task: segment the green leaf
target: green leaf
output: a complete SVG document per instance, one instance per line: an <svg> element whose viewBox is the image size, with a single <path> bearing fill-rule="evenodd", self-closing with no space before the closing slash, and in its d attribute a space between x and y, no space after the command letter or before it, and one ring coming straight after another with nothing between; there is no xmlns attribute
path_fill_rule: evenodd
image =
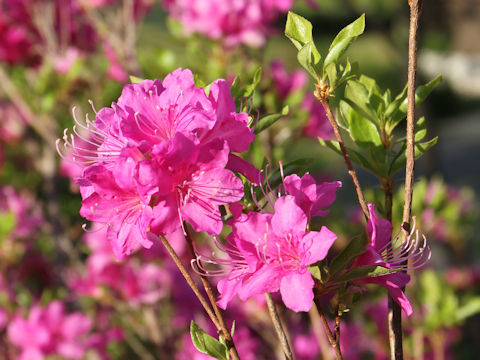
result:
<svg viewBox="0 0 480 360"><path fill-rule="evenodd" d="M332 63L327 66L325 66L324 70L328 78L328 82L329 86L331 89L335 89L337 85L338 76L337 75L337 67L335 63Z"/></svg>
<svg viewBox="0 0 480 360"><path fill-rule="evenodd" d="M198 87L202 87L202 88L206 86L207 84L202 80L200 78L198 74L194 74L193 77L195 86Z"/></svg>
<svg viewBox="0 0 480 360"><path fill-rule="evenodd" d="M299 62L311 75L317 79L320 79L321 65L320 66L321 56L316 47L313 41L312 32L312 24L304 18L292 12L289 12L287 18L285 30L285 34L292 42L299 52L297 58Z"/></svg>
<svg viewBox="0 0 480 360"><path fill-rule="evenodd" d="M15 216L13 212L10 211L5 213L0 213L0 244L7 236L7 235L11 233L16 226Z"/></svg>
<svg viewBox="0 0 480 360"><path fill-rule="evenodd" d="M317 279L322 283L326 282L329 277L328 273L328 269L326 267L326 260L320 260L314 264L310 265L307 267L313 277Z"/></svg>
<svg viewBox="0 0 480 360"><path fill-rule="evenodd" d="M345 147L349 155L351 160L358 165L362 166L365 169L375 174L377 173L376 167L371 164L363 155L356 151L348 147ZM343 156L338 141L331 141L325 140L318 138L319 143L323 146L327 147L333 150L341 156Z"/></svg>
<svg viewBox="0 0 480 360"><path fill-rule="evenodd" d="M237 98L241 97L241 87L240 80L238 76L235 76L235 77L230 88L231 95L233 98Z"/></svg>
<svg viewBox="0 0 480 360"><path fill-rule="evenodd" d="M320 79L321 75L321 67L317 64L319 64L318 57L316 60L315 53L316 49L313 43L310 41L303 46L300 50L297 55L297 59L302 66L316 79Z"/></svg>
<svg viewBox="0 0 480 360"><path fill-rule="evenodd" d="M143 81L144 79L131 75L129 77L131 83L139 83Z"/></svg>
<svg viewBox="0 0 480 360"><path fill-rule="evenodd" d="M442 81L442 76L440 75L435 78L426 84L418 87L417 88L415 92L415 104L418 105L422 103L425 99ZM405 113L407 112L408 100L409 99L404 99L404 100L401 105L400 104L399 110Z"/></svg>
<svg viewBox="0 0 480 360"><path fill-rule="evenodd" d="M292 42L299 51L307 42L313 41L312 34L312 24L306 19L290 11L289 11L287 16L287 20L285 30L285 34Z"/></svg>
<svg viewBox="0 0 480 360"><path fill-rule="evenodd" d="M415 125L415 141L416 143L421 141L425 137L427 133L425 117L422 117L418 119Z"/></svg>
<svg viewBox="0 0 480 360"><path fill-rule="evenodd" d="M231 331L231 333L230 331L232 337L234 336L235 330L235 326L236 324L234 319L233 321Z"/></svg>
<svg viewBox="0 0 480 360"><path fill-rule="evenodd" d="M374 79L362 74L359 78L359 82L363 84L367 89L369 94L375 94L379 96L381 96L381 92L379 87Z"/></svg>
<svg viewBox="0 0 480 360"><path fill-rule="evenodd" d="M231 96L235 98L239 98L248 97L252 96L255 90L261 79L262 75L262 68L258 67L256 70L250 83L242 87L240 83L240 79L236 76L231 86ZM208 87L208 90L210 85L205 88L206 92Z"/></svg>
<svg viewBox="0 0 480 360"><path fill-rule="evenodd" d="M372 109L370 105L370 95L367 87L363 84L356 80L350 80L347 84L345 90L345 99L354 110L364 117L365 117L377 124L379 124L380 120L377 115L375 109Z"/></svg>
<svg viewBox="0 0 480 360"><path fill-rule="evenodd" d="M284 116L288 115L289 111L289 109L288 105L283 107L281 113L271 114L269 114L259 119L259 120L255 128L255 129L254 133L257 134L263 131L272 125L278 120Z"/></svg>
<svg viewBox="0 0 480 360"><path fill-rule="evenodd" d="M330 47L327 55L324 62L325 66L331 63L336 63L339 59L344 53L355 39L364 32L365 24L365 15L363 14L356 20L350 24L340 31L333 41Z"/></svg>
<svg viewBox="0 0 480 360"><path fill-rule="evenodd" d="M340 283L368 277L377 277L386 275L394 273L401 271L400 269L390 269L379 266L358 266L346 272L337 278L332 282L336 283Z"/></svg>
<svg viewBox="0 0 480 360"><path fill-rule="evenodd" d="M406 164L406 156L405 152L406 148L405 143L401 149L393 160L390 167L389 174L391 176L401 169L405 168ZM436 137L428 141L420 143L415 143L415 159L417 159L423 155L423 154L437 143L439 137Z"/></svg>
<svg viewBox="0 0 480 360"><path fill-rule="evenodd" d="M222 360L228 360L227 353L228 350L226 346L208 334L202 329L192 320L190 327L190 332L193 344L201 352L207 354L217 359Z"/></svg>
<svg viewBox="0 0 480 360"><path fill-rule="evenodd" d="M480 298L478 295L477 297L471 298L467 300L464 304L457 308L457 309L455 313L455 319L457 323L461 323L462 322L466 319L478 313L480 313Z"/></svg>
<svg viewBox="0 0 480 360"><path fill-rule="evenodd" d="M256 86L255 87L260 83L262 76L262 68L260 65L256 70L253 76L252 85Z"/></svg>
<svg viewBox="0 0 480 360"><path fill-rule="evenodd" d="M331 262L329 268L330 276L334 276L344 269L345 269L353 263L357 257L366 251L365 247L368 241L365 236L357 236L350 241L347 245Z"/></svg>
<svg viewBox="0 0 480 360"><path fill-rule="evenodd" d="M368 119L359 115L358 113L351 109L347 118L348 120L349 129L352 140L354 140L359 147L365 148L378 146L382 146L381 138L376 125Z"/></svg>

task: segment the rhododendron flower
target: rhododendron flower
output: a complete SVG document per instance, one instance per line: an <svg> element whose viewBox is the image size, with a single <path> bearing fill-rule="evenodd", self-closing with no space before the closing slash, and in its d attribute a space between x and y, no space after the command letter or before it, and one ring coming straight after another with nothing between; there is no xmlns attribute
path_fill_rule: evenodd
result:
<svg viewBox="0 0 480 360"><path fill-rule="evenodd" d="M164 269L152 262L145 264L141 264L137 258L130 258L126 259L122 262L117 262L112 255L111 249L107 240L107 228L95 222L93 228L85 234L85 240L92 252L86 260L86 273L80 278L74 278L70 285L77 293L90 296L96 298L101 297L105 286L134 306L141 304L153 304L163 297L170 285L170 280L169 273Z"/></svg>
<svg viewBox="0 0 480 360"><path fill-rule="evenodd" d="M65 54L56 56L53 63L54 68L58 73L63 75L64 74L68 73L79 57L79 52L77 48L71 47L66 50Z"/></svg>
<svg viewBox="0 0 480 360"><path fill-rule="evenodd" d="M79 0L64 1L60 0L51 1L31 0L5 0L0 5L0 61L5 61L12 65L21 63L30 66L38 65L48 52L43 52L47 46L44 34L45 30L49 31L49 35L53 36L52 41L62 45L64 50L72 47L80 50L90 52L95 49L96 41L96 33L84 13ZM50 18L49 22L42 21L43 26L47 25L47 29L39 27L39 20L41 16Z"/></svg>
<svg viewBox="0 0 480 360"><path fill-rule="evenodd" d="M337 188L341 187L342 185L341 181L329 182L324 182L317 184L315 180L311 175L307 173L300 178L298 175L294 174L288 176L283 180L285 191L290 195L294 196L296 204L310 217L321 216L327 216L330 210L322 210L330 205L335 201Z"/></svg>
<svg viewBox="0 0 480 360"><path fill-rule="evenodd" d="M97 112L95 122L91 122L87 116L86 125L76 124L83 129L74 128L74 136L65 135L66 158L70 157L84 168L82 175L76 181L80 188L83 199L81 213L86 219L109 225L108 235L116 256L120 259L140 246L149 248L152 244L148 234L166 235L175 231L187 221L198 231L205 231L213 235L220 233L223 224L218 206L239 201L243 195L243 184L228 168L241 172L255 181L261 179L260 172L232 152L244 152L255 137L248 125L248 114L236 112L229 85L222 79L215 81L210 87L208 97L203 89L195 86L190 70L177 69L163 80L147 80L125 86L119 99L111 108L104 108Z"/></svg>
<svg viewBox="0 0 480 360"><path fill-rule="evenodd" d="M264 44L267 35L272 32L271 23L282 13L288 11L293 4L293 0L246 0L234 1L212 0L207 1L197 0L166 0L163 4L171 16L182 24L186 34L199 33L213 39L222 39L225 46L232 47L242 43L254 47L258 47Z"/></svg>
<svg viewBox="0 0 480 360"><path fill-rule="evenodd" d="M306 232L308 217L304 212L295 202L295 198L289 194L278 199L275 204L274 213L260 213L252 212L236 217L232 224L232 233L228 236L225 248L230 258L231 270L227 277L219 281L218 288L221 295L218 305L225 308L234 295L238 294L241 299L245 300L254 295L263 293L280 291L282 299L286 306L295 311L308 311L312 306L314 282L307 266L325 258L330 248L337 236L327 228L323 226L319 232Z"/></svg>
<svg viewBox="0 0 480 360"><path fill-rule="evenodd" d="M322 104L310 94L308 94L302 104L302 108L309 112L309 116L307 125L303 128L305 135L315 138L319 137L325 140L331 140L335 139L333 128L327 116L324 108Z"/></svg>
<svg viewBox="0 0 480 360"><path fill-rule="evenodd" d="M84 315L78 312L66 314L63 304L58 301L53 301L44 308L36 305L31 308L28 318L24 318L19 315L15 315L8 327L7 334L12 344L20 349L21 353L18 359L23 360L29 360L42 359L46 356L51 355L61 356L67 359L81 359L89 348L88 343L88 339L92 324L91 320Z"/></svg>
<svg viewBox="0 0 480 360"><path fill-rule="evenodd" d="M296 70L291 74L287 73L284 63L280 60L274 60L270 65L272 76L273 82L276 88L281 100L285 100L287 96L301 89L307 84L308 78L303 70Z"/></svg>
<svg viewBox="0 0 480 360"><path fill-rule="evenodd" d="M415 225L407 241L396 248L388 250L389 244L391 243L392 227L389 221L383 219L379 219L374 209L374 204L368 204L369 214L369 218L367 224L367 232L370 240L366 247L366 251L358 257L352 267L373 265L384 267L388 269L396 269L400 272L375 277L371 277L358 280L359 283L372 283L377 284L386 288L391 296L402 308L409 317L413 311L409 300L401 289L410 281L410 276L399 270L404 270L416 268L423 266L430 257L430 250L424 238L423 246L419 246L418 237L418 231L413 239ZM410 265L403 264L411 258Z"/></svg>

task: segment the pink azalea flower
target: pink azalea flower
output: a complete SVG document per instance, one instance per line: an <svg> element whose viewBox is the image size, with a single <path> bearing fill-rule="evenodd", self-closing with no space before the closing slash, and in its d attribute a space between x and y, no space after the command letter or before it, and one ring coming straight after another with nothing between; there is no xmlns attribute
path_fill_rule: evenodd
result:
<svg viewBox="0 0 480 360"><path fill-rule="evenodd" d="M307 266L325 258L330 248L337 236L325 227L318 232L306 232L308 218L301 208L295 203L295 198L289 194L276 200L274 213L256 213L242 214L232 222L232 233L227 237L226 250L230 258L231 270L227 277L219 281L218 288L221 295L218 305L225 308L234 295L238 294L241 300L245 300L254 295L263 293L280 291L282 299L286 306L295 311L308 311L311 307L314 295L313 290L314 282Z"/></svg>
<svg viewBox="0 0 480 360"><path fill-rule="evenodd" d="M99 165L87 168L84 174L84 178L94 190L88 197L84 197L80 214L91 221L108 224L108 230L107 237L118 260L131 253L140 246L148 248L152 247L152 242L148 239L147 232L150 223L153 217L153 210L149 205L150 197L146 197L145 202L141 199L135 185L132 172L135 165L128 162L123 162L131 168L123 169L131 174L130 183L116 180L114 173ZM123 179L129 179L127 174Z"/></svg>
<svg viewBox="0 0 480 360"><path fill-rule="evenodd" d="M267 35L272 32L272 23L280 14L285 12L291 7L293 0L274 1L270 0L246 0L234 1L212 0L168 0L164 2L164 6L171 16L182 24L185 34L198 33L213 39L222 39L225 47L231 47L243 44L254 47L262 46L265 42Z"/></svg>
<svg viewBox="0 0 480 360"><path fill-rule="evenodd" d="M160 217L156 217L152 224L152 233L163 234L171 232L182 225L183 220L188 221L196 231L205 231L213 235L220 234L223 225L220 212L217 206L238 201L243 197L243 183L230 171L225 169L228 159L228 148L225 142L221 148L217 149L211 147L208 153L204 147L196 146L195 142L178 133L171 141L155 146L151 153L152 159L139 163L138 174L138 181L144 192L154 192L157 197L157 204L154 208Z"/></svg>
<svg viewBox="0 0 480 360"><path fill-rule="evenodd" d="M368 204L369 212L369 219L367 223L367 231L370 241L366 246L366 252L360 255L353 265L353 267L374 265L392 269L404 270L416 268L423 266L430 257L430 250L425 241L422 247L418 246L418 231L414 240L413 237L415 225L407 242L402 244L398 247L391 250L387 250L392 238L392 227L389 221L383 219L379 219L375 211L373 204ZM413 311L409 300L401 289L410 281L410 276L404 272L400 271L396 273L375 277L366 278L359 280L359 283L373 283L385 287L394 300L400 305L405 313L410 316ZM412 259L410 265L403 265L408 259Z"/></svg>
<svg viewBox="0 0 480 360"><path fill-rule="evenodd" d="M118 260L141 246L148 248L152 245L149 232L158 235L166 235L175 231L187 221L198 231L205 231L211 234L219 234L222 228L222 221L218 206L238 201L243 197L243 183L228 169L229 163L234 170L242 171L256 181L261 179L260 172L230 151L244 152L255 137L248 125L248 114L236 113L234 101L230 94L230 86L223 80L217 80L211 85L208 97L203 89L195 86L192 73L188 70L178 69L160 81L145 80L139 83L125 86L117 103L113 103L111 108L104 108L97 112L95 122L91 122L87 117L85 126L78 122L71 137L65 134L65 158L70 158L84 167L81 177L76 180L83 198L81 215L90 220L109 225L108 236Z"/></svg>
<svg viewBox="0 0 480 360"><path fill-rule="evenodd" d="M10 103L4 102L0 102L0 140L3 140L7 142L15 142L21 139L25 130L27 123L20 112L19 112L15 106Z"/></svg>
<svg viewBox="0 0 480 360"><path fill-rule="evenodd" d="M71 47L69 47L64 54L60 55L58 55L54 58L54 62L53 64L54 68L57 72L58 73L63 75L64 74L68 73L77 60L79 58L80 54L77 48Z"/></svg>
<svg viewBox="0 0 480 360"><path fill-rule="evenodd" d="M308 173L300 177L295 174L287 176L284 180L285 191L290 195L294 196L296 204L310 217L321 216L327 216L330 210L322 210L330 205L335 201L337 188L341 187L342 185L341 181L329 182L323 182L317 185L316 180Z"/></svg>
<svg viewBox="0 0 480 360"><path fill-rule="evenodd" d="M90 319L84 315L78 312L70 314L66 314L63 304L58 301L53 301L44 308L42 308L36 305L31 308L28 318L24 318L19 315L15 315L8 327L7 333L10 341L15 346L20 349L20 354L19 359L26 360L43 359L44 356L53 355L61 356L67 359L79 359L83 357L87 349L88 335L92 327L92 323Z"/></svg>
<svg viewBox="0 0 480 360"><path fill-rule="evenodd" d="M288 95L294 93L302 88L307 84L308 78L304 71L298 70L290 74L286 70L283 61L279 60L274 60L270 65L272 76L273 82L281 99L284 100L286 99Z"/></svg>
<svg viewBox="0 0 480 360"><path fill-rule="evenodd" d="M85 239L92 252L87 259L86 264L86 272L81 278L74 278L70 285L77 293L97 298L101 297L104 293L105 287L107 287L115 294L129 302L130 306L137 306L141 304L153 304L163 297L170 286L170 277L168 272L156 264L152 262L145 264L141 264L138 258L130 258L126 259L122 262L117 262L112 255L111 249L107 240L107 235L108 227L95 223L93 228L86 233Z"/></svg>
<svg viewBox="0 0 480 360"><path fill-rule="evenodd" d="M120 62L118 57L113 47L108 43L104 41L103 47L105 55L108 60L109 64L107 72L107 75L112 79L119 82L126 82L128 79L128 75L124 68Z"/></svg>
<svg viewBox="0 0 480 360"><path fill-rule="evenodd" d="M332 126L326 114L322 104L315 99L312 94L308 94L302 104L302 108L309 112L309 119L307 124L303 130L306 135L315 138L321 137L324 140L334 140L335 138Z"/></svg>
<svg viewBox="0 0 480 360"><path fill-rule="evenodd" d="M13 65L20 64L31 66L35 66L42 62L42 57L49 53L45 49L45 37L38 28L38 20L34 17L45 16L51 17L51 28L47 29L54 37L55 42L64 49L71 47L84 51L90 52L95 49L96 39L96 33L84 13L78 0L58 0L47 2L36 0L4 0L2 4L2 10L0 14L0 61L6 62Z"/></svg>

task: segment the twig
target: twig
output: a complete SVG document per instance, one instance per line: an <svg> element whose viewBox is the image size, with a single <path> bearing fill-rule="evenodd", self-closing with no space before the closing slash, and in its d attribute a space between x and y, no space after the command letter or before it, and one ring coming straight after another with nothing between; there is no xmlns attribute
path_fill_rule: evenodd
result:
<svg viewBox="0 0 480 360"><path fill-rule="evenodd" d="M316 297L315 296L314 301L316 306L325 330L331 346L334 350L336 355L337 360L339 360L343 359L341 352L341 350L335 339L334 335L331 330L318 298Z"/></svg>
<svg viewBox="0 0 480 360"><path fill-rule="evenodd" d="M233 360L239 360L239 356L232 337L225 322L224 318L218 306L217 307L215 296L208 280L204 275L200 275L201 280L208 297L211 305L219 322L220 327L216 329L218 329L222 334ZM186 239L191 253L193 258L197 257L196 256L193 245L193 241L187 226L184 224L186 235Z"/></svg>
<svg viewBox="0 0 480 360"><path fill-rule="evenodd" d="M340 348L340 321L341 313L339 310L339 304L337 304L335 311L336 311L335 320L335 329L334 327L335 340L338 348L339 346Z"/></svg>
<svg viewBox="0 0 480 360"><path fill-rule="evenodd" d="M337 140L339 144L349 173L353 181L356 191L359 202L365 217L368 219L369 215L367 206L362 190L351 161L347 151L337 123L333 115L329 105L328 97L323 94L318 85L317 86L317 90L315 93L316 98L320 101L324 108L327 116L332 126Z"/></svg>
<svg viewBox="0 0 480 360"><path fill-rule="evenodd" d="M333 355L329 349L329 344L325 337L323 333L322 327L320 324L320 316L316 307L312 307L309 313L310 322L315 336L318 342L320 348L321 354L321 358L325 360L330 360L334 358Z"/></svg>
<svg viewBox="0 0 480 360"><path fill-rule="evenodd" d="M421 0L408 0L410 11L409 42L409 52L407 100L408 101L407 112L406 160L405 192L402 223L402 237L405 242L410 230L410 222L414 178L415 150L415 136L414 132L415 124L415 85L416 73L417 33L419 18L423 1ZM388 322L391 359L399 360L403 359L402 330L401 307L389 297L389 305Z"/></svg>
<svg viewBox="0 0 480 360"><path fill-rule="evenodd" d="M201 293L190 275L185 268L177 254L168 241L164 236L159 236L159 238L169 254L175 263L189 285L197 297L215 326L220 330L220 325L216 317L207 301Z"/></svg>
<svg viewBox="0 0 480 360"><path fill-rule="evenodd" d="M268 309L276 332L281 344L284 353L287 360L293 360L294 358L293 354L288 341L288 338L282 325L276 308L271 293L265 293Z"/></svg>

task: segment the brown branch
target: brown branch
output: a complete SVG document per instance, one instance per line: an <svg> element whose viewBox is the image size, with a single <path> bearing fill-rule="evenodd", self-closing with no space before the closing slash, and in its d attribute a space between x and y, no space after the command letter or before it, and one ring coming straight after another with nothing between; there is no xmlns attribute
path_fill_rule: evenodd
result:
<svg viewBox="0 0 480 360"><path fill-rule="evenodd" d="M220 331L223 337L224 338L230 354L233 360L240 360L239 355L235 346L234 342L220 309L219 308L216 303L216 299L210 284L208 280L204 275L200 275L201 281L203 285L209 299L211 305L219 322L220 327L217 327L217 330ZM186 234L185 238L186 238L192 257L195 258L196 256L193 245L193 241L189 231L186 224L184 222L184 226Z"/></svg>
<svg viewBox="0 0 480 360"><path fill-rule="evenodd" d="M279 315L276 308L271 293L265 293L265 295L269 312L271 318L276 332L281 344L284 353L287 360L293 360L294 358L292 351L290 347L286 333L281 323Z"/></svg>
<svg viewBox="0 0 480 360"><path fill-rule="evenodd" d="M349 173L353 181L359 202L365 217L368 220L369 214L366 202L359 182L352 164L351 160L344 144L343 138L342 138L339 127L333 115L329 105L328 96L320 95L318 87L315 95L324 107L326 114L332 126L337 140L339 144Z"/></svg>
<svg viewBox="0 0 480 360"><path fill-rule="evenodd" d="M219 323L209 304L200 291L192 278L185 268L177 254L168 241L164 236L159 236L159 238L169 254L175 263L185 279L190 287L197 297L215 326L219 329L221 328Z"/></svg>
<svg viewBox="0 0 480 360"><path fill-rule="evenodd" d="M417 32L420 14L423 0L408 0L410 11L409 42L408 64L407 113L406 150L406 165L405 188L405 193L402 222L402 233L403 241L405 241L410 231L410 223L414 178L415 150L415 136L414 132L415 124L415 86L417 62L416 60L417 50ZM388 328L389 334L391 359L399 360L403 359L402 328L401 307L389 296Z"/></svg>
<svg viewBox="0 0 480 360"><path fill-rule="evenodd" d="M339 304L340 306L339 302L336 307L335 324L334 332L336 344L337 344L337 347L340 347L340 323L341 313L339 309Z"/></svg>
<svg viewBox="0 0 480 360"><path fill-rule="evenodd" d="M337 360L342 360L343 358L339 344L340 343L337 343L334 335L331 330L325 315L322 309L321 304L318 298L316 297L315 296L314 301L316 306L319 314L327 335L329 341L331 346L335 352Z"/></svg>
<svg viewBox="0 0 480 360"><path fill-rule="evenodd" d="M329 344L325 337L323 333L322 325L320 325L320 316L316 307L312 307L309 312L310 324L311 322L313 332L316 338L320 348L321 354L321 358L324 360L330 360L334 358L329 348Z"/></svg>

